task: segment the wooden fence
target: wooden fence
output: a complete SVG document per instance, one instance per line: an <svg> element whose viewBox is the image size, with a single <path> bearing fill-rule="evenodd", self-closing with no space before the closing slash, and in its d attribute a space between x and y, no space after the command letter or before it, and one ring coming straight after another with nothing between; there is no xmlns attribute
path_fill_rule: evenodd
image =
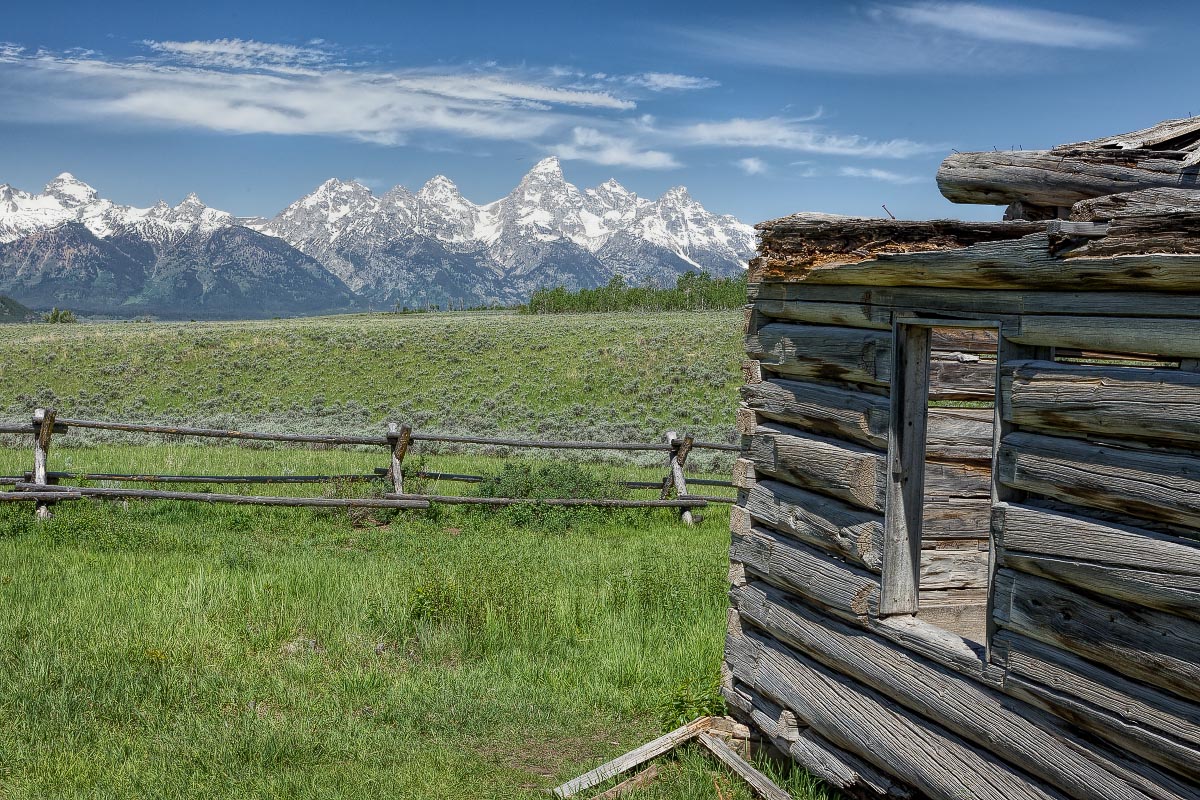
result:
<svg viewBox="0 0 1200 800"><path fill-rule="evenodd" d="M32 469L20 476L1 476L0 485L13 487L0 492L0 502L34 502L37 517L50 518L53 503L90 498L177 500L265 506L423 509L435 504L465 504L499 507L523 504L571 507L632 508L675 508L685 524L693 524L692 510L714 503L733 503L733 497L691 495L684 469L691 450L740 451L739 445L696 441L693 436L667 432L662 443L529 440L414 432L409 426L390 423L383 436L356 436L332 434L289 434L127 423L57 417L55 410L38 408L29 424L0 423L0 434L24 434L32 436L33 452ZM529 499L405 493L403 464L412 444L430 442L558 450L648 451L664 453L667 472L661 482L622 480L619 485L632 489L658 489L658 499L570 498ZM388 450L391 463L368 474L316 475L182 475L51 471L48 464L52 437L68 433L72 428L110 430L130 433L335 446L375 446ZM172 491L144 488L114 488L79 485L94 482L194 484L274 484L365 483L377 481L389 484L392 490L377 497L336 498L226 494L201 491ZM484 476L419 470L410 472L409 477L468 483L483 482ZM732 481L692 478L692 485L732 487Z"/></svg>

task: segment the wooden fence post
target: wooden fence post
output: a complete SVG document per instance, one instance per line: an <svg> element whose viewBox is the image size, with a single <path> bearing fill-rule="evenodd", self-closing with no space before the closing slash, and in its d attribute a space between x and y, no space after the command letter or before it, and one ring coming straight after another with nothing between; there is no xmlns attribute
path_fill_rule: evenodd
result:
<svg viewBox="0 0 1200 800"><path fill-rule="evenodd" d="M33 480L35 484L44 485L48 484L48 452L51 441L56 413L53 409L38 408L34 412L33 418L34 436L34 459ZM38 519L48 519L53 515L49 502L39 501L35 505L35 514Z"/></svg>
<svg viewBox="0 0 1200 800"><path fill-rule="evenodd" d="M398 427L396 423L389 423L387 436L391 447L391 463L387 475L392 480L394 493L403 495L403 485L402 464L411 440L411 429L409 425L405 425Z"/></svg>
<svg viewBox="0 0 1200 800"><path fill-rule="evenodd" d="M683 467L693 445L694 437L688 433L683 440L678 440L676 431L668 431L664 436L671 449L667 462L668 473L664 480L661 499L668 499L673 491L679 497L685 497L689 494L684 476ZM691 510L686 508L681 508L680 515L684 524L689 525L695 524Z"/></svg>

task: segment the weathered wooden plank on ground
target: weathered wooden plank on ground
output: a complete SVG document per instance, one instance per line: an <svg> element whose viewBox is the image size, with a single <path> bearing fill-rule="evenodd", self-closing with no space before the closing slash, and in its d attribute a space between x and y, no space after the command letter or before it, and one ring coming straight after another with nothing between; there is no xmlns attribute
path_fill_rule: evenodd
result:
<svg viewBox="0 0 1200 800"><path fill-rule="evenodd" d="M672 750L712 727L713 717L701 717L592 770L555 788L553 792L554 796L561 798L567 798L610 779Z"/></svg>
<svg viewBox="0 0 1200 800"><path fill-rule="evenodd" d="M1153 609L1098 600L1094 595L1086 595L1057 582L1004 568L996 572L996 619L1001 627L1107 665L1123 674L1166 689L1191 700L1200 699L1200 664L1195 657L1200 648L1200 623Z"/></svg>
<svg viewBox="0 0 1200 800"><path fill-rule="evenodd" d="M1096 507L1143 518L1200 527L1200 457L1160 451L1124 449L1077 440L1026 433L1014 433L1003 438L997 458L999 478L1005 485L1087 507Z"/></svg>
<svg viewBox="0 0 1200 800"><path fill-rule="evenodd" d="M898 648L865 632L828 619L801 604L791 602L785 594L756 582L733 590L731 594L744 628L748 623L836 672L846 675L1026 771L1078 798L1179 797L1173 792L1155 790L1152 778L1147 776L1144 766L1118 752L1076 737L1068 725L1050 715L906 654Z"/></svg>
<svg viewBox="0 0 1200 800"><path fill-rule="evenodd" d="M764 774L740 756L725 742L707 733L700 733L696 738L697 742L716 757L719 761L743 779L752 789L756 795L767 800L791 800L791 795L781 789Z"/></svg>
<svg viewBox="0 0 1200 800"><path fill-rule="evenodd" d="M1060 436L1067 435L1097 436L1159 441L1187 446L1200 446L1200 373L1176 370L1064 364L1041 361L1016 361L1003 364L1001 375L1004 392L1003 414L1005 419L1023 428Z"/></svg>

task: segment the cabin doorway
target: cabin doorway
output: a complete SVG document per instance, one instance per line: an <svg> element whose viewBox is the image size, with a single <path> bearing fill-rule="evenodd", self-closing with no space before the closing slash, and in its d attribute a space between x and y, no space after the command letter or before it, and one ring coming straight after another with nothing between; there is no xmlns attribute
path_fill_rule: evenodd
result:
<svg viewBox="0 0 1200 800"><path fill-rule="evenodd" d="M991 560L990 534L998 330L998 324L940 321L900 323L894 327L892 407L889 435L889 482L885 521L884 587L881 611L887 614L908 614L980 645L985 644Z"/></svg>

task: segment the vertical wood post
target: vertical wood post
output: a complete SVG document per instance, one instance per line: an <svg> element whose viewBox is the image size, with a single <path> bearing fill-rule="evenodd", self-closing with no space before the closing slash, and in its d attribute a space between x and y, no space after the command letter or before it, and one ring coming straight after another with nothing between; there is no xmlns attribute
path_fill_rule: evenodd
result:
<svg viewBox="0 0 1200 800"><path fill-rule="evenodd" d="M893 327L893 366L890 391L890 412L888 436L888 464L880 609L880 615L915 614L918 610L926 440L931 342L931 328L897 322Z"/></svg>
<svg viewBox="0 0 1200 800"><path fill-rule="evenodd" d="M403 485L402 464L411 440L411 429L409 425L398 426L394 423L388 423L388 437L391 448L391 463L386 476L392 480L394 493L403 495Z"/></svg>
<svg viewBox="0 0 1200 800"><path fill-rule="evenodd" d="M48 456L56 413L53 409L38 408L34 412L33 417L34 439L34 465L32 478L35 484L47 485L48 461ZM35 504L35 514L38 519L48 519L52 516L51 503L40 501Z"/></svg>
<svg viewBox="0 0 1200 800"><path fill-rule="evenodd" d="M688 492L684 476L683 467L693 445L694 437L688 433L683 440L679 440L676 431L668 431L664 436L671 449L667 462L668 474L664 479L663 488L660 494L661 499L669 499L672 493L680 497L686 496ZM680 516L685 525L691 525L695 523L691 509L680 508Z"/></svg>

